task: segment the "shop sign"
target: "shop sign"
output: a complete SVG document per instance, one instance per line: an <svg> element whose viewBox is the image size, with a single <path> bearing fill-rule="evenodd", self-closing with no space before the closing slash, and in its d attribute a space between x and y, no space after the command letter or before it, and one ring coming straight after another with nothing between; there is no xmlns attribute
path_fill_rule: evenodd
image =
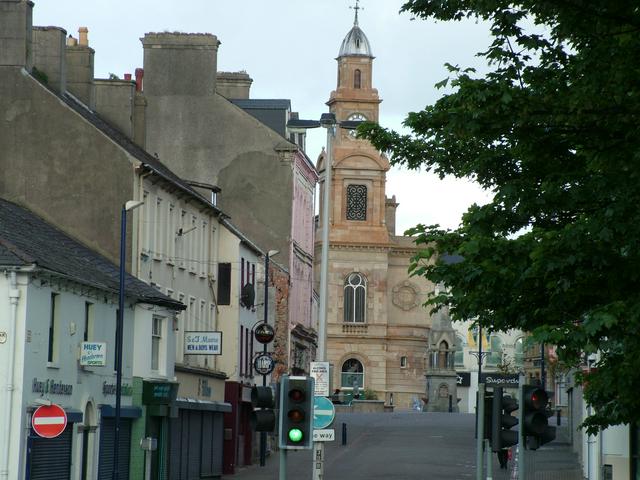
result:
<svg viewBox="0 0 640 480"><path fill-rule="evenodd" d="M213 331L209 332L203 331L186 331L184 335L184 355L221 355L222 336L222 332L218 331Z"/></svg>
<svg viewBox="0 0 640 480"><path fill-rule="evenodd" d="M275 363L273 359L269 353L262 353L255 357L254 364L254 368L257 373L261 375L267 375L271 373L274 369Z"/></svg>
<svg viewBox="0 0 640 480"><path fill-rule="evenodd" d="M116 384L111 384L103 381L102 391L103 395L116 395ZM130 384L122 383L121 386L121 396L132 396L132 387Z"/></svg>
<svg viewBox="0 0 640 480"><path fill-rule="evenodd" d="M65 384L61 382L52 379L40 380L38 378L34 378L32 384L32 392L35 393L47 394L66 395L73 395L73 385L69 384Z"/></svg>
<svg viewBox="0 0 640 480"><path fill-rule="evenodd" d="M484 373L481 373L481 382L485 383L486 386L499 386L509 388L518 388L519 382L519 375L517 374Z"/></svg>
<svg viewBox="0 0 640 480"><path fill-rule="evenodd" d="M106 366L106 360L107 350L106 343L100 342L81 342L80 365L85 366Z"/></svg>
<svg viewBox="0 0 640 480"><path fill-rule="evenodd" d="M256 326L254 330L254 336L257 341L262 344L267 344L273 341L275 336L275 332L274 328L270 325L266 323L263 323Z"/></svg>
<svg viewBox="0 0 640 480"><path fill-rule="evenodd" d="M146 405L166 405L170 404L176 400L178 389L178 383L162 382L150 382L144 381L143 384L142 403Z"/></svg>
<svg viewBox="0 0 640 480"><path fill-rule="evenodd" d="M471 373L469 372L458 372L456 373L457 377L457 386L460 387L469 387L471 383Z"/></svg>

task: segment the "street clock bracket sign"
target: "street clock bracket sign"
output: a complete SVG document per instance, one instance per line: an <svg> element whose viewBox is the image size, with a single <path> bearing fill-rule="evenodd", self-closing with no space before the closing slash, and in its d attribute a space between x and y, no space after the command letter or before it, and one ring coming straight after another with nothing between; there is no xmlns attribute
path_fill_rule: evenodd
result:
<svg viewBox="0 0 640 480"><path fill-rule="evenodd" d="M266 323L261 323L255 327L254 332L254 336L257 341L262 344L267 344L273 341L275 336L275 332L274 328L270 325Z"/></svg>
<svg viewBox="0 0 640 480"><path fill-rule="evenodd" d="M255 371L259 374L264 376L270 374L274 370L275 364L274 360L269 353L261 353L256 356L253 363Z"/></svg>

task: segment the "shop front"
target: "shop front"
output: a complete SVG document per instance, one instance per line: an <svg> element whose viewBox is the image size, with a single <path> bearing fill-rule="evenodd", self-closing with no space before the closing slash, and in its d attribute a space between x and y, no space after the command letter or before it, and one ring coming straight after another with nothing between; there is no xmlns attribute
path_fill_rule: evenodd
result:
<svg viewBox="0 0 640 480"><path fill-rule="evenodd" d="M242 384L237 382L227 382L225 386L225 401L231 405L231 412L225 416L224 425L224 474L234 474L236 467L246 466L252 464L252 453L254 432L250 429L250 418L252 410L251 401L251 386Z"/></svg>

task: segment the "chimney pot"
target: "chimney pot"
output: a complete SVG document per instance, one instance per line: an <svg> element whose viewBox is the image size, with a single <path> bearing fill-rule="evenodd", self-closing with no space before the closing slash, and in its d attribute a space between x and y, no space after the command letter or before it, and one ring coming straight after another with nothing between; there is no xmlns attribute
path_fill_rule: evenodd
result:
<svg viewBox="0 0 640 480"><path fill-rule="evenodd" d="M144 72L143 68L137 68L135 69L136 85L136 91L138 92L142 92L143 88L143 80Z"/></svg>
<svg viewBox="0 0 640 480"><path fill-rule="evenodd" d="M88 28L86 27L80 27L78 31L79 35L79 45L84 46L88 46Z"/></svg>
<svg viewBox="0 0 640 480"><path fill-rule="evenodd" d="M124 76L124 80L129 81L133 80L132 79L132 74L130 73L125 73Z"/></svg>

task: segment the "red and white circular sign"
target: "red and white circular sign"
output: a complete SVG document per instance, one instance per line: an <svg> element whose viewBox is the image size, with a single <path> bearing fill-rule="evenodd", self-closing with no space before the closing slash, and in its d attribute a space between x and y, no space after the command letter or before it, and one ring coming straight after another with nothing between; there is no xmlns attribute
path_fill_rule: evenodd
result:
<svg viewBox="0 0 640 480"><path fill-rule="evenodd" d="M63 408L55 404L48 406L41 406L36 409L32 416L32 421L31 421L33 429L39 436L46 438L54 438L60 435L64 430L67 424L67 415Z"/></svg>

